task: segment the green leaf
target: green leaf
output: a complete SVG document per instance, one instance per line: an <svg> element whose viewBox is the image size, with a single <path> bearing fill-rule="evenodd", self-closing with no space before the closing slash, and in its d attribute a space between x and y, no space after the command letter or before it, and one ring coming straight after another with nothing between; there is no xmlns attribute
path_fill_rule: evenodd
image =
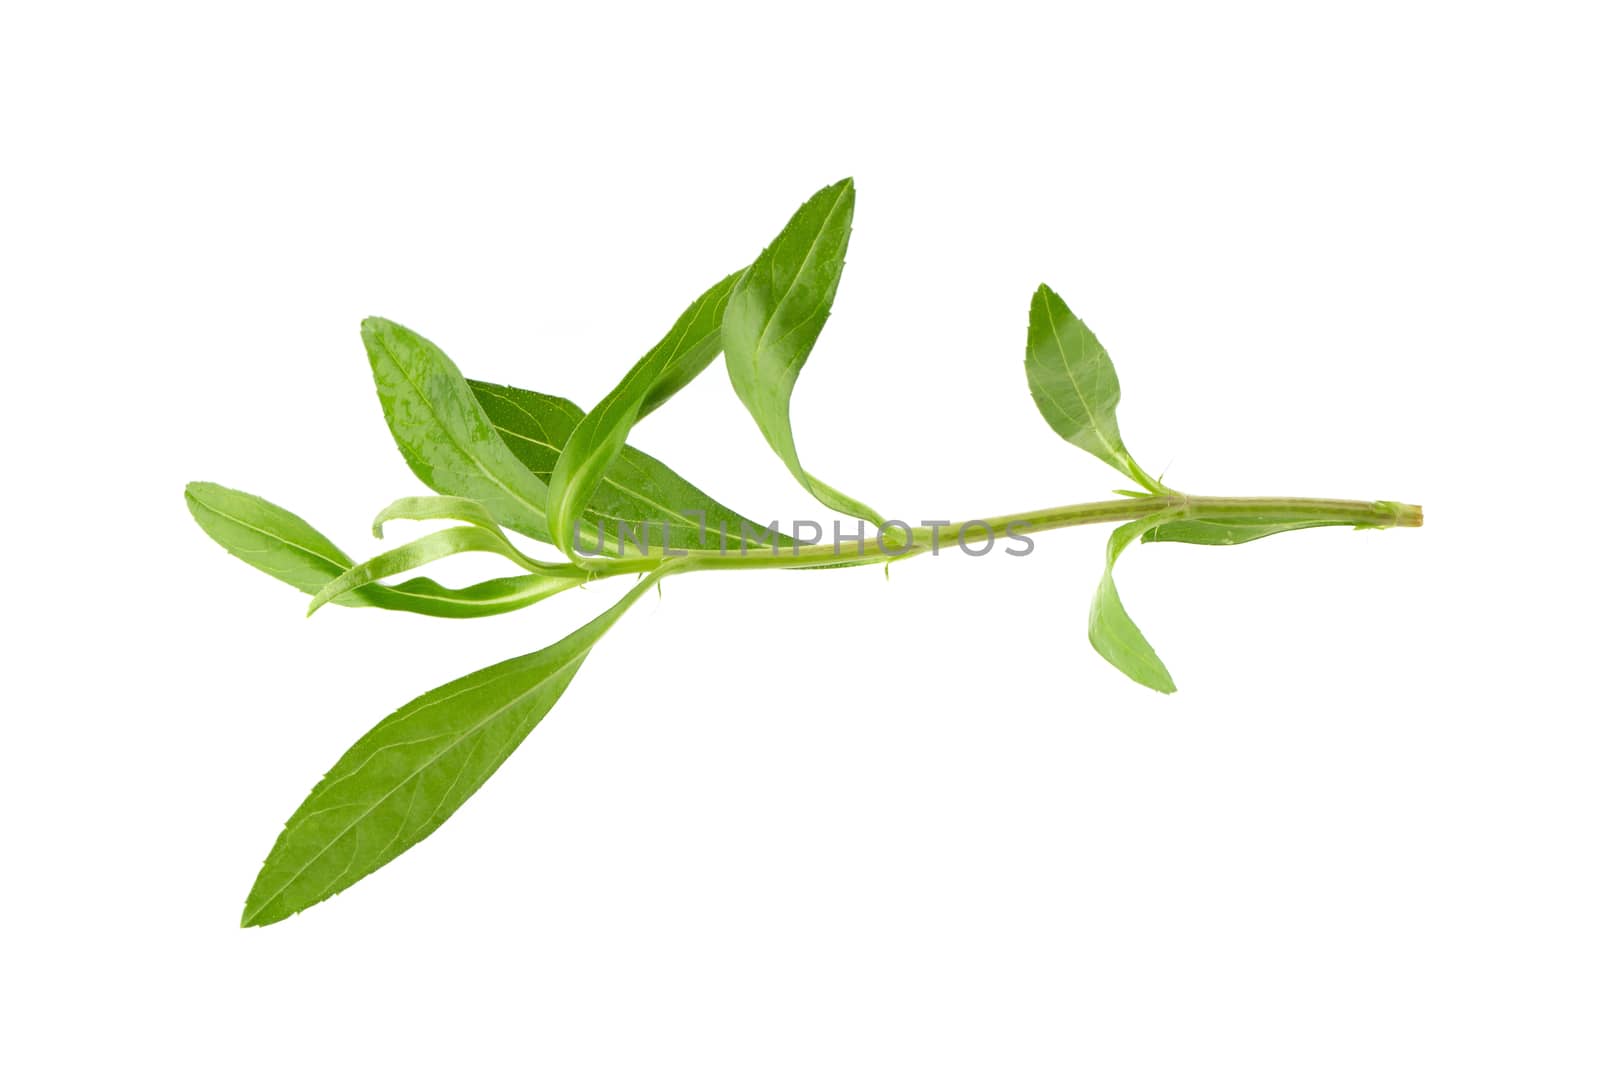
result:
<svg viewBox="0 0 1600 1066"><path fill-rule="evenodd" d="M550 563L530 557L518 550L487 509L477 501L463 497L443 496L412 496L395 500L376 515L371 526L374 538L383 538L385 525L392 520L421 521L461 521L487 532L503 545L497 551L526 569L536 572L571 573L573 568L565 563Z"/></svg>
<svg viewBox="0 0 1600 1066"><path fill-rule="evenodd" d="M243 926L269 925L338 893L379 868L433 832L487 780L557 701L596 642L655 580L647 577L596 619L549 647L476 671L421 696L397 710L356 742L322 779L287 822L250 891L242 916Z"/></svg>
<svg viewBox="0 0 1600 1066"><path fill-rule="evenodd" d="M516 549L499 531L473 526L459 526L425 535L405 545L380 554L364 563L349 567L316 593L307 611L308 616L325 604L345 594L449 556L466 552L487 552L501 555L532 571L531 576L541 579L524 588L529 603L583 584L589 574L575 567L557 567L532 560Z"/></svg>
<svg viewBox="0 0 1600 1066"><path fill-rule="evenodd" d="M723 320L723 343L732 386L767 440L797 480L825 506L881 526L884 521L877 512L810 475L801 465L793 438L789 407L795 383L829 314L843 268L853 215L854 187L850 178L820 191L799 208L775 240L740 277L731 293Z"/></svg>
<svg viewBox="0 0 1600 1066"><path fill-rule="evenodd" d="M468 497L482 502L499 524L541 540L550 540L545 511L547 491L545 482L520 463L501 439L456 366L434 344L406 328L378 317L363 321L362 331L382 407L393 437L414 473L428 486L443 495Z"/></svg>
<svg viewBox="0 0 1600 1066"><path fill-rule="evenodd" d="M191 482L184 491L188 508L203 531L235 557L303 592L313 595L354 564L352 559L297 515L256 496L207 482ZM513 611L548 596L545 582L531 574L482 582L462 589L451 589L423 577L392 586L372 585L337 596L332 602L349 607L375 607L441 617L481 617Z"/></svg>
<svg viewBox="0 0 1600 1066"><path fill-rule="evenodd" d="M393 586L375 584L364 587L356 594L370 596L374 606L446 618L470 618L491 616L517 610L543 600L552 594L550 574L530 573L486 580L463 588L448 588L426 577L414 578Z"/></svg>
<svg viewBox="0 0 1600 1066"><path fill-rule="evenodd" d="M716 311L717 334L709 344L689 345L682 346L674 357L661 366L637 414L637 420L641 420L670 399L696 378L722 351L720 332L722 310L728 293L744 270L740 270L726 277L704 295L701 300L720 291L720 305Z"/></svg>
<svg viewBox="0 0 1600 1066"><path fill-rule="evenodd" d="M661 548L663 527L669 535L669 546L678 549L736 549L742 544L759 547L759 536L741 537L742 525L759 532L762 527L711 498L654 457L625 445L596 487L583 515L590 524L605 522L614 544L618 523L648 523L649 544ZM535 475L547 479L573 430L585 416L582 408L566 399L532 391L471 381L472 391L511 450ZM779 533L778 542L786 547L793 541ZM702 543L702 520L706 532Z"/></svg>
<svg viewBox="0 0 1600 1066"><path fill-rule="evenodd" d="M1089 639L1094 648L1109 662L1132 680L1163 693L1177 691L1170 675L1152 647L1125 611L1111 574L1116 561L1125 548L1161 519L1127 523L1114 530L1108 541L1105 570L1091 604L1089 620Z"/></svg>
<svg viewBox="0 0 1600 1066"><path fill-rule="evenodd" d="M665 337L632 367L617 386L585 415L569 436L548 480L547 516L554 545L575 558L572 521L583 512L612 463L624 446L627 435L641 416L642 408L667 373L698 373L721 348L721 322L728 295L735 279L731 276L718 282L694 301L676 321Z"/></svg>
<svg viewBox="0 0 1600 1066"><path fill-rule="evenodd" d="M1353 524L1339 521L1282 521L1269 518L1236 517L1225 520L1211 519L1181 519L1163 523L1145 531L1140 539L1145 542L1172 542L1216 546L1238 545L1280 533L1310 528Z"/></svg>
<svg viewBox="0 0 1600 1066"><path fill-rule="evenodd" d="M374 537L380 539L384 536L384 528L387 522L394 520L421 521L461 521L497 533L503 532L486 507L477 501L465 497L434 495L403 497L384 507L373 519L371 530Z"/></svg>
<svg viewBox="0 0 1600 1066"><path fill-rule="evenodd" d="M1040 285L1031 302L1025 367L1033 400L1048 424L1064 439L1111 465L1151 492L1165 494L1168 490L1138 467L1123 443L1115 416L1121 389L1109 355L1091 331L1047 285Z"/></svg>
<svg viewBox="0 0 1600 1066"><path fill-rule="evenodd" d="M262 498L213 483L192 481L185 488L185 501L192 516L203 531L228 552L253 567L308 594L314 593L353 563L349 556L298 516ZM339 601L352 606L363 605L359 597L347 597Z"/></svg>

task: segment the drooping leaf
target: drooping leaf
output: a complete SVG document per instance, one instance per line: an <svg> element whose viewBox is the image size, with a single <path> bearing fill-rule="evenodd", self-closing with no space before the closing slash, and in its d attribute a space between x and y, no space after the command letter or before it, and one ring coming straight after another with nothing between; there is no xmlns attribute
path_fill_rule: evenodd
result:
<svg viewBox="0 0 1600 1066"><path fill-rule="evenodd" d="M730 275L707 290L681 314L665 337L632 367L615 388L585 415L569 436L548 480L547 517L554 545L574 557L573 520L582 514L612 463L621 450L644 405L668 372L699 372L721 348L721 316L734 280Z"/></svg>
<svg viewBox="0 0 1600 1066"><path fill-rule="evenodd" d="M608 537L615 538L619 522L636 528L645 522L651 546L662 547L662 529L669 533L669 546L678 549L736 550L742 543L752 548L760 546L759 535L741 536L742 527L761 533L763 527L719 503L651 456L625 444L596 487L584 513L586 522L606 524ZM568 439L585 414L580 407L566 399L533 391L472 381L471 386L481 405L515 456L539 477L547 479ZM789 546L791 539L779 533L778 543Z"/></svg>
<svg viewBox="0 0 1600 1066"><path fill-rule="evenodd" d="M249 926L272 924L344 890L428 836L483 784L555 704L596 642L663 571L636 583L612 608L551 646L474 672L427 693L398 709L357 741L318 783L288 822L266 859L246 901L241 924Z"/></svg>
<svg viewBox="0 0 1600 1066"><path fill-rule="evenodd" d="M775 240L736 281L723 316L723 343L729 376L735 390L767 440L797 480L818 500L830 508L881 526L884 521L876 511L829 486L803 469L793 437L790 409L793 388L831 310L842 271L850 233L855 194L852 179L845 179L818 192L798 209Z"/></svg>
<svg viewBox="0 0 1600 1066"><path fill-rule="evenodd" d="M259 497L211 483L194 482L186 486L185 499L190 511L204 532L235 557L307 594L314 594L354 564L350 557L298 516ZM460 589L447 588L428 578L416 578L394 586L370 585L340 595L332 601L341 606L383 608L440 617L483 617L519 609L546 596L546 582L531 574L491 580Z"/></svg>
<svg viewBox="0 0 1600 1066"><path fill-rule="evenodd" d="M1123 443L1116 417L1121 388L1109 355L1091 331L1053 290L1041 283L1031 302L1025 367L1033 400L1048 424L1063 438L1116 468L1151 492L1166 493L1165 487L1137 466Z"/></svg>
<svg viewBox="0 0 1600 1066"><path fill-rule="evenodd" d="M436 346L411 330L377 317L363 321L362 332L384 414L394 438L412 471L439 494L472 498L482 503L500 524L540 540L550 541L546 517L546 483L517 460L495 429L457 368Z"/></svg>
<svg viewBox="0 0 1600 1066"><path fill-rule="evenodd" d="M1217 546L1238 545L1280 533L1310 528L1352 524L1338 521L1288 521L1244 516L1225 520L1213 519L1182 519L1163 523L1144 532L1141 537L1142 542L1170 542Z"/></svg>
<svg viewBox="0 0 1600 1066"><path fill-rule="evenodd" d="M535 562L515 548L499 531L473 526L458 526L425 535L409 543L382 553L363 563L349 567L317 591L307 611L308 615L342 595L452 555L468 552L487 552L500 555L522 565L543 582L527 590L532 599L544 598L582 584L588 575L574 566L559 567Z"/></svg>
<svg viewBox="0 0 1600 1066"><path fill-rule="evenodd" d="M1170 675L1150 644L1126 612L1114 583L1112 573L1116 561L1124 549L1160 519L1127 523L1115 529L1108 540L1105 569L1092 601L1089 619L1089 638L1094 648L1109 662L1132 680L1162 693L1173 693L1176 689Z"/></svg>

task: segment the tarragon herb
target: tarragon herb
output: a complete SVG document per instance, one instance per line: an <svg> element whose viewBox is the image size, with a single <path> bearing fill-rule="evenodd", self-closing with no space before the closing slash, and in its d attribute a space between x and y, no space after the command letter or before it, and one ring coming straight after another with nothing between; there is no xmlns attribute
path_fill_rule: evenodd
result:
<svg viewBox="0 0 1600 1066"><path fill-rule="evenodd" d="M1028 388L1043 418L1060 437L1111 466L1133 483L1115 498L923 528L892 520L824 482L802 465L789 416L793 390L831 312L853 221L855 187L847 178L808 199L766 248L697 297L662 337L587 414L568 400L526 389L467 380L437 345L384 318L364 321L362 334L386 422L406 463L434 494L397 500L377 514L373 534L398 520L452 523L359 563L295 514L256 496L201 481L186 486L186 503L201 529L236 557L311 597L309 606L374 607L457 619L515 611L583 584L629 575L633 586L595 619L549 647L483 669L426 693L384 719L345 753L290 818L248 893L242 924L269 925L344 890L426 837L482 785L553 706L591 650L632 602L667 575L730 569L826 569L936 554L955 543L967 554L986 554L999 534L1032 545L1026 534L1092 523L1114 523L1101 578L1090 601L1090 645L1127 677L1160 693L1176 690L1169 671L1125 609L1111 574L1120 556L1135 542L1235 545L1290 531L1327 526L1367 529L1422 525L1422 511L1413 505L1300 497L1203 497L1177 492L1141 469L1122 437L1116 415L1122 392L1110 357L1096 336L1053 290L1040 285L1030 304L1024 366ZM706 495L663 463L627 445L630 429L709 366L723 352L733 391L790 474L822 504L849 517L857 529L827 544L822 521L759 525ZM426 577L394 578L459 552L486 552L504 559L516 572L463 588L448 588ZM539 558L514 542L507 529L554 547L557 559Z"/></svg>

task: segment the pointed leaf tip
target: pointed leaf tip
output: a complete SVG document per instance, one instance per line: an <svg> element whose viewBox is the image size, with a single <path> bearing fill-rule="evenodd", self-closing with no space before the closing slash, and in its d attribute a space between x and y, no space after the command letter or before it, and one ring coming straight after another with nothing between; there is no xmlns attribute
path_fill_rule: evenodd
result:
<svg viewBox="0 0 1600 1066"><path fill-rule="evenodd" d="M1107 544L1105 569L1091 603L1089 622L1089 637L1091 644L1102 657L1133 681L1164 694L1175 693L1176 687L1169 673L1149 642L1126 612L1112 577L1113 568L1118 558L1127 547L1160 521L1158 517L1118 526L1112 533Z"/></svg>
<svg viewBox="0 0 1600 1066"><path fill-rule="evenodd" d="M385 318L378 316L367 316L360 322L360 333L364 344L370 345L373 340L394 328L396 324Z"/></svg>
<svg viewBox="0 0 1600 1066"><path fill-rule="evenodd" d="M825 506L881 526L883 521L878 512L816 478L801 465L790 419L790 407L794 386L829 316L843 269L853 220L854 179L846 178L817 192L795 211L778 235L736 282L723 314L722 333L726 365L733 388L771 446L798 482Z"/></svg>

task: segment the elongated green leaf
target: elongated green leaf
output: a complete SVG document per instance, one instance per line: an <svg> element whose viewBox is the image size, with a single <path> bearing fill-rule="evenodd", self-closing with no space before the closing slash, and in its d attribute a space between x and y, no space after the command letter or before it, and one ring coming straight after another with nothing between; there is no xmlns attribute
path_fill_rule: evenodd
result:
<svg viewBox="0 0 1600 1066"><path fill-rule="evenodd" d="M393 713L355 743L318 784L289 820L268 856L247 898L241 922L245 926L272 924L344 890L428 836L483 784L554 705L596 642L653 581L647 577L599 617L547 648L482 669L424 694Z"/></svg>
<svg viewBox="0 0 1600 1066"><path fill-rule="evenodd" d="M1123 443L1116 418L1121 388L1109 355L1091 331L1047 285L1040 285L1031 302L1025 365L1032 397L1047 423L1063 438L1116 468L1151 492L1166 493L1166 488L1139 468Z"/></svg>
<svg viewBox="0 0 1600 1066"><path fill-rule="evenodd" d="M582 584L587 574L574 567L561 568L533 562L511 545L499 531L472 526L458 526L425 535L409 543L378 555L364 563L350 567L317 591L307 611L308 616L324 605L347 593L449 556L466 552L487 552L501 555L532 571L534 576L543 579L543 584L534 587L543 593L535 596L535 588L527 591L536 598L543 598Z"/></svg>
<svg viewBox="0 0 1600 1066"><path fill-rule="evenodd" d="M259 497L211 483L193 482L186 487L185 496L189 510L203 530L233 556L307 594L314 594L354 564L351 558L298 516ZM416 578L394 586L371 585L342 594L332 601L341 606L383 608L440 617L482 617L519 609L548 595L545 581L533 574L485 581L462 589L447 588L428 578Z"/></svg>
<svg viewBox="0 0 1600 1066"><path fill-rule="evenodd" d="M1140 539L1145 542L1172 542L1216 546L1238 545L1280 533L1310 528L1352 524L1333 521L1281 521L1243 517L1225 520L1209 519L1183 519L1167 522L1145 531Z"/></svg>
<svg viewBox="0 0 1600 1066"><path fill-rule="evenodd" d="M315 592L353 563L350 557L298 516L262 498L213 483L192 481L185 488L185 501L198 526L229 553L261 571L308 594ZM351 606L364 605L358 597L344 597L339 602Z"/></svg>
<svg viewBox="0 0 1600 1066"><path fill-rule="evenodd" d="M794 386L830 312L842 272L851 227L855 195L853 181L847 178L818 192L799 208L782 231L735 283L723 316L723 343L732 386L767 440L797 480L825 506L881 526L884 521L877 512L810 475L801 464L792 433L790 406Z"/></svg>
<svg viewBox="0 0 1600 1066"><path fill-rule="evenodd" d="M464 497L436 495L405 497L395 500L376 515L371 526L373 537L381 539L384 535L384 528L390 520L420 521L461 521L497 533L501 532L501 528L486 508L480 502Z"/></svg>
<svg viewBox="0 0 1600 1066"><path fill-rule="evenodd" d="M1129 523L1115 528L1108 541L1105 570L1092 601L1089 619L1089 638L1094 648L1110 663L1134 681L1163 693L1173 693L1176 689L1168 671L1142 633L1127 614L1113 581L1112 570L1118 558L1128 545L1160 520L1156 519Z"/></svg>
<svg viewBox="0 0 1600 1066"><path fill-rule="evenodd" d="M518 462L483 411L458 369L436 346L413 331L378 317L363 321L362 331L383 411L395 440L411 469L428 486L443 495L462 496L480 501L501 525L544 541L550 540L545 511L547 491L545 482Z"/></svg>
<svg viewBox="0 0 1600 1066"><path fill-rule="evenodd" d="M665 403L695 379L722 351L720 335L721 311L721 306L716 311L717 335L707 344L681 346L674 357L661 366L637 414L637 420L641 420ZM744 270L738 270L726 277L704 295L701 300L720 290L720 304L725 307L727 294Z"/></svg>
<svg viewBox="0 0 1600 1066"><path fill-rule="evenodd" d="M644 405L664 376L675 367L680 371L704 366L721 348L721 316L734 280L731 276L718 282L694 301L672 326L667 335L633 366L616 387L582 418L567 440L548 480L547 516L554 545L574 557L573 520L580 516L623 446Z"/></svg>
<svg viewBox="0 0 1600 1066"><path fill-rule="evenodd" d="M501 542L503 549L499 552L529 571L562 574L575 573L567 563L549 563L526 555L516 547L486 508L478 502L464 497L440 496L414 496L401 498L386 506L373 520L372 531L374 537L382 539L387 522L396 520L419 521L456 521L465 522L492 535Z"/></svg>
<svg viewBox="0 0 1600 1066"><path fill-rule="evenodd" d="M720 504L650 455L625 445L602 477L584 512L586 523L604 523L614 543L619 522L637 528L644 522L651 546L662 547L662 530L668 534L668 546L680 549L737 549L741 544L759 548L762 526ZM585 415L579 406L563 398L517 388L474 381L469 384L491 420L516 457L538 476L547 479L573 430ZM793 541L779 533L777 542L786 546ZM747 538L741 535L742 527L756 532Z"/></svg>
<svg viewBox="0 0 1600 1066"><path fill-rule="evenodd" d="M490 579L461 588L448 588L426 577L413 578L392 586L373 584L360 589L356 594L369 596L374 606L448 618L474 618L501 614L527 607L552 595L551 575L541 572Z"/></svg>

